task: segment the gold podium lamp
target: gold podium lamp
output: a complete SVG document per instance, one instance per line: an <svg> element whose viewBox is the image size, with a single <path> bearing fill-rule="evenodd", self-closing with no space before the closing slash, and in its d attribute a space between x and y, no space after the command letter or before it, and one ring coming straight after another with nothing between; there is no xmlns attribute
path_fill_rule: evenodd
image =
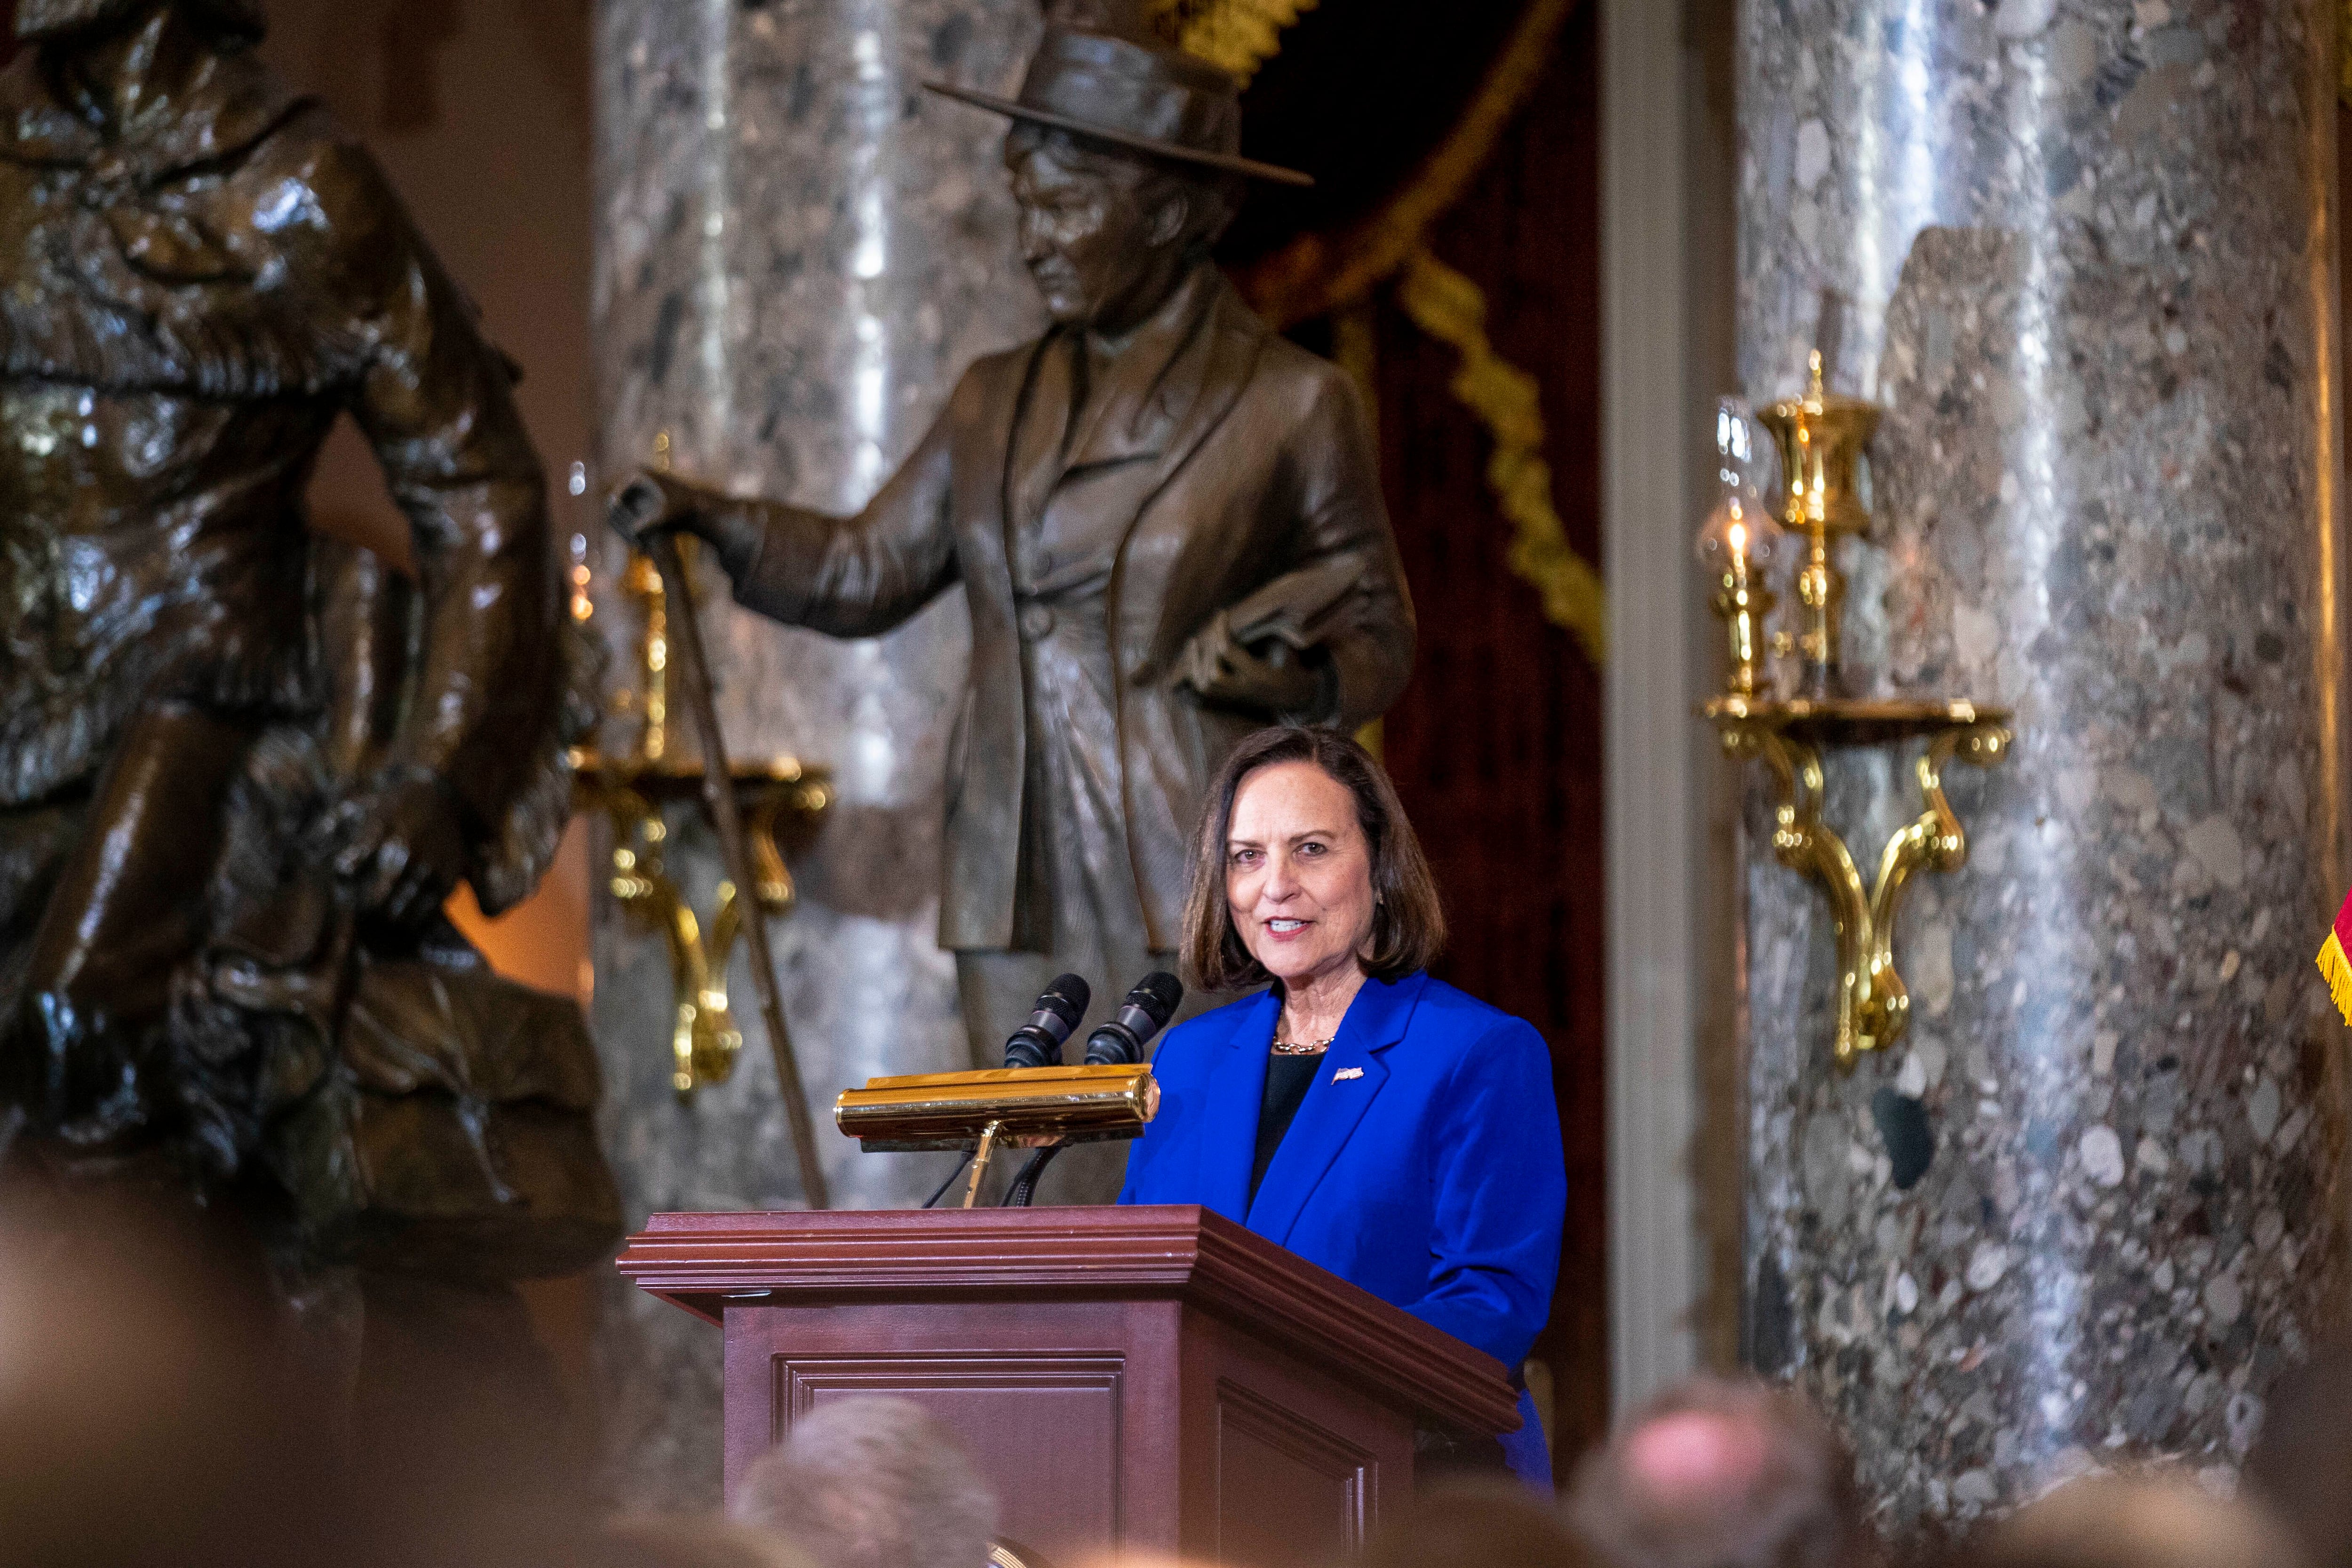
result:
<svg viewBox="0 0 2352 1568"><path fill-rule="evenodd" d="M877 1078L837 1097L835 1117L841 1132L859 1139L866 1152L971 1149L976 1152L963 1206L971 1207L993 1150L1005 1145L1039 1149L1137 1138L1156 1114L1160 1094L1148 1065L1125 1063L992 1069L970 1072Z"/></svg>

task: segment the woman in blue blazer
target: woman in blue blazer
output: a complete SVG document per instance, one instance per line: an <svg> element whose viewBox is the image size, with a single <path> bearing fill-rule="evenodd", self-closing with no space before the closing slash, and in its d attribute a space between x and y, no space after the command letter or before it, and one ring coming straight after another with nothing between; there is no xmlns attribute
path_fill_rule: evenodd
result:
<svg viewBox="0 0 2352 1568"><path fill-rule="evenodd" d="M1171 1030L1153 1058L1161 1108L1131 1153L1121 1203L1208 1206L1517 1369L1546 1320L1557 1274L1565 1198L1564 1165L1546 1046L1533 1027L1426 974L1445 936L1440 902L1422 853L1386 774L1363 749L1333 731L1282 727L1244 739L1213 784L1194 850L1183 952L1195 983L1215 991L1263 984L1265 988ZM1522 1393L1520 1429L1503 1440L1513 1470L1548 1485L1550 1468L1530 1400Z"/></svg>

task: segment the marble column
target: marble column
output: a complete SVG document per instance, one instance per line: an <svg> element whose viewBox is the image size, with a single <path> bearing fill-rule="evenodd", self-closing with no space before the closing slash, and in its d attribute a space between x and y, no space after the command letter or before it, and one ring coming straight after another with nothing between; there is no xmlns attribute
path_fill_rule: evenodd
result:
<svg viewBox="0 0 2352 1568"><path fill-rule="evenodd" d="M1874 453L1875 533L1852 555L1848 654L1858 694L1937 693L2014 706L2015 754L2000 771L1948 770L1973 851L1964 870L1917 879L1895 949L1916 1005L1908 1038L1843 1074L1828 1055L1832 938L1820 896L1767 853L1764 788L1750 784L1745 905L1750 1155L1746 1326L1752 1363L1814 1394L1852 1433L1868 1492L1898 1535L1926 1534L2014 1504L2056 1475L2158 1455L2228 1476L2260 1427L2267 1388L2304 1351L2339 1277L2342 1043L2312 959L2345 886L2331 6L2321 0L2250 6L2213 0L1746 0L1741 22L1740 374L1754 401L1799 391L1808 348L1832 338L1832 386L1886 406ZM1868 868L1889 831L1918 809L1904 755L1833 752L1828 813Z"/></svg>
<svg viewBox="0 0 2352 1568"><path fill-rule="evenodd" d="M1013 91L1039 26L1033 0L600 0L596 12L598 247L594 300L600 460L607 476L644 458L657 430L670 430L677 467L702 479L844 513L860 507L918 438L970 360L1034 334L1043 315L1017 261L996 123L919 89L927 76ZM814 848L796 866L801 905L775 927L784 996L836 1207L919 1203L947 1167L946 1156L866 1156L832 1131L828 1107L838 1089L874 1075L968 1066L950 959L935 946L945 752L962 693L969 626L959 593L882 639L845 643L771 625L733 608L715 574L703 593L722 719L736 757L789 753L832 769L837 797ZM797 1206L801 1202L776 1084L741 958L730 976L746 1047L730 1079L680 1105L668 1086L669 979L664 950L604 900L595 915L595 1026L608 1078L607 1138L633 1223L654 1210ZM614 1286L600 1331L603 1403L616 1495L638 1506L712 1502L719 1489L719 1337L708 1327ZM706 912L719 870L699 813L677 812L670 863ZM611 585L615 547L598 574L599 616L625 679L637 626Z"/></svg>

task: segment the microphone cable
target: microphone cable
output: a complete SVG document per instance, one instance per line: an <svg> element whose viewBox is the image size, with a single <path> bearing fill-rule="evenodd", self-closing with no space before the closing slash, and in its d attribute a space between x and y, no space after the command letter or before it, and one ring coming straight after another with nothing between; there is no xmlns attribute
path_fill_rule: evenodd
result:
<svg viewBox="0 0 2352 1568"><path fill-rule="evenodd" d="M1041 1148L1024 1164L1000 1205L1007 1207L1027 1207L1032 1205L1036 1188L1045 1167L1066 1145L1056 1143Z"/></svg>
<svg viewBox="0 0 2352 1568"><path fill-rule="evenodd" d="M961 1156L940 1184L920 1207L926 1210L931 1209L947 1192L974 1157L974 1152L967 1151Z"/></svg>

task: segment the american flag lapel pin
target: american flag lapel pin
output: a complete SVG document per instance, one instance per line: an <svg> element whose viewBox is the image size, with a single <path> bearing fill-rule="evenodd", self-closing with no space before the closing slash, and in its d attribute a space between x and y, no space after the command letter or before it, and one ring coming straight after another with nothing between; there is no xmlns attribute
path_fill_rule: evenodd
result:
<svg viewBox="0 0 2352 1568"><path fill-rule="evenodd" d="M1341 1081L1349 1079L1360 1079L1363 1076L1363 1069L1360 1067L1349 1067L1335 1070L1332 1081Z"/></svg>

